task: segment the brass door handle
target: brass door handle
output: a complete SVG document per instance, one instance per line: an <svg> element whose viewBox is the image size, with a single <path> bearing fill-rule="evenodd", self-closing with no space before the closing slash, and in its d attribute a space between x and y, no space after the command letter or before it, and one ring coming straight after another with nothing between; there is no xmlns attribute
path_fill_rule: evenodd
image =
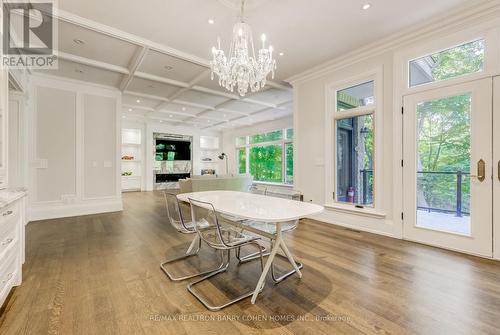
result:
<svg viewBox="0 0 500 335"><path fill-rule="evenodd" d="M482 159L480 159L477 164L477 179L481 182L483 182L485 179L486 178L485 173L486 175L485 161Z"/></svg>

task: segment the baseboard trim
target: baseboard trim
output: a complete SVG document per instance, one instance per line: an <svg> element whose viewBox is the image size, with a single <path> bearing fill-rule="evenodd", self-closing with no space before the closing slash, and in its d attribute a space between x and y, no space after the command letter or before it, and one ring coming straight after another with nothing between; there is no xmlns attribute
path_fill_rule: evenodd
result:
<svg viewBox="0 0 500 335"><path fill-rule="evenodd" d="M385 219L364 218L365 223L357 222L356 224L352 223L348 223L347 221L351 221L351 214L342 214L342 215L334 213L327 209L322 213L314 216L308 217L309 218L323 223L335 225L351 229L385 236L397 239L403 239L399 236L393 231L394 229L393 222L389 220ZM358 215L358 220L362 219ZM373 227L378 227L379 229Z"/></svg>
<svg viewBox="0 0 500 335"><path fill-rule="evenodd" d="M105 213L123 211L123 205L121 197L116 199L107 199L87 201L75 204L33 204L30 209L29 216L29 222L34 221L59 218Z"/></svg>

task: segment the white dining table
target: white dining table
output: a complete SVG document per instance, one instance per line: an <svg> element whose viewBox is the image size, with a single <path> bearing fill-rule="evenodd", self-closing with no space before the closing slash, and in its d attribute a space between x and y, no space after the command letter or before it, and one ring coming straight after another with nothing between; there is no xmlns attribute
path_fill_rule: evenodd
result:
<svg viewBox="0 0 500 335"><path fill-rule="evenodd" d="M324 207L315 204L249 193L233 191L205 191L179 194L177 197L181 202L187 202L191 199L211 203L217 212L234 218L243 219L276 225L276 233L271 236L268 232L257 229L248 229L255 233L267 237L273 237L274 243L256 287L251 300L252 304L254 304L259 293L262 289L264 285L266 277L279 250L281 249L294 269L300 279L302 274L292 254L286 245L282 235L282 231L283 223L296 220L320 213L324 210ZM189 253L198 240L195 237L188 251ZM241 227L242 224L236 221L230 223Z"/></svg>

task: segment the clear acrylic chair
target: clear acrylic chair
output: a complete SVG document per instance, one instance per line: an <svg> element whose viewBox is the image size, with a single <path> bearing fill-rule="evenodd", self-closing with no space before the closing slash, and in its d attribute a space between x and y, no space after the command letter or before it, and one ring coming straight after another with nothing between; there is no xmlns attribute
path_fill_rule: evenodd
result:
<svg viewBox="0 0 500 335"><path fill-rule="evenodd" d="M171 193L163 192L167 211L167 216L171 225L180 233L185 234L196 234L195 224L191 221L186 221L182 212L176 195ZM200 251L202 240L198 237L193 240L191 245L184 255L170 259L160 264L160 267L165 274L173 281L180 281L203 275L219 270L224 266L224 262L222 258L218 267L207 270L178 277L175 276L168 270L167 265L184 260L197 255ZM193 248L196 248L193 253Z"/></svg>
<svg viewBox="0 0 500 335"><path fill-rule="evenodd" d="M265 187L264 190L264 195L282 198L290 200L301 201L302 197L300 191L286 192ZM264 231L274 236L277 234L276 229L276 224L264 222L253 221L245 220L242 224L251 226L256 229ZM276 274L274 262L271 267L271 275L272 279L275 284L279 283L295 273L295 269L285 273L278 277ZM282 225L282 232L288 232L297 228L299 220L294 220L292 221L284 222ZM248 262L254 260L258 255L255 253L243 256L240 255L240 250L237 250L236 256L240 263ZM274 245L274 238L269 238L270 245L269 252L264 253L264 256L268 256ZM299 269L303 269L303 264L300 262L295 262ZM288 258L277 252L276 256L286 259Z"/></svg>
<svg viewBox="0 0 500 335"><path fill-rule="evenodd" d="M242 247L251 245L257 247L260 260L261 272L264 267L263 254L261 246L257 241L261 238L255 236L251 236L244 234L236 228L229 225L222 225L219 216L214 207L211 203L189 199L191 206L191 214L195 224L195 228L201 240L214 249L219 251L222 259L226 259L222 268L191 283L187 287L189 292L195 296L206 308L212 311L217 311L246 298L251 296L255 290L251 290L240 295L236 298L229 301L221 305L215 306L211 305L203 296L194 289L196 285L223 272L227 271L230 261L230 251L234 249L238 250ZM262 290L264 285L258 289Z"/></svg>

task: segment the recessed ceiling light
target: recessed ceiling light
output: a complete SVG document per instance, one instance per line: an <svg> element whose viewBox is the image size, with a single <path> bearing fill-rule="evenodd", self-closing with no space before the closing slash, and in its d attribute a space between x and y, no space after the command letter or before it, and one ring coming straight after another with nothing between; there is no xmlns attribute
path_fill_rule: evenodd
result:
<svg viewBox="0 0 500 335"><path fill-rule="evenodd" d="M139 99L136 100L137 103L141 103L141 100Z"/></svg>
<svg viewBox="0 0 500 335"><path fill-rule="evenodd" d="M207 120L208 123L212 122L210 121L212 120Z"/></svg>
<svg viewBox="0 0 500 335"><path fill-rule="evenodd" d="M284 56L284 52L280 52L279 55L280 56Z"/></svg>
<svg viewBox="0 0 500 335"><path fill-rule="evenodd" d="M78 45L84 45L85 43L83 40L79 39L73 39L73 42Z"/></svg>
<svg viewBox="0 0 500 335"><path fill-rule="evenodd" d="M130 108L127 110L130 112L132 112L132 109Z"/></svg>
<svg viewBox="0 0 500 335"><path fill-rule="evenodd" d="M169 115L170 118L174 117L172 116L174 115Z"/></svg>
<svg viewBox="0 0 500 335"><path fill-rule="evenodd" d="M369 3L364 4L361 8L364 10L367 10L371 8L372 5Z"/></svg>
<svg viewBox="0 0 500 335"><path fill-rule="evenodd" d="M186 111L186 107L182 107L182 111Z"/></svg>
<svg viewBox="0 0 500 335"><path fill-rule="evenodd" d="M164 68L168 71L172 70L174 68L171 66L164 66Z"/></svg>
<svg viewBox="0 0 500 335"><path fill-rule="evenodd" d="M163 120L160 120L160 123L163 123Z"/></svg>
<svg viewBox="0 0 500 335"><path fill-rule="evenodd" d="M209 18L208 23L212 25L213 24L215 23L214 19L210 19Z"/></svg>

